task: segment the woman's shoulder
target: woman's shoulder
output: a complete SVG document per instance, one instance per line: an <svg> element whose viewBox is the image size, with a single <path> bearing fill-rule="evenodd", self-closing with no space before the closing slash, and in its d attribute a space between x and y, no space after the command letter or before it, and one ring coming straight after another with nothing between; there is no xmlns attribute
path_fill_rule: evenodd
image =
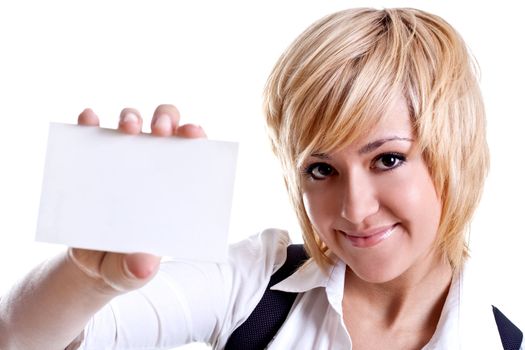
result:
<svg viewBox="0 0 525 350"><path fill-rule="evenodd" d="M283 264L286 258L286 248L292 243L288 232L284 230L274 228L270 228L262 231L243 240L233 244L229 247L228 258L228 263L237 270L248 270L253 273L255 269L268 276L272 274Z"/></svg>

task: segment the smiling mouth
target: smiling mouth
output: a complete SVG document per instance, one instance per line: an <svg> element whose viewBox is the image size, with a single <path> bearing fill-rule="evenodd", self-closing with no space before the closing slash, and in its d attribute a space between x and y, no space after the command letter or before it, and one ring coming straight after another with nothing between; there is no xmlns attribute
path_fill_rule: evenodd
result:
<svg viewBox="0 0 525 350"><path fill-rule="evenodd" d="M396 223L395 225L391 226L379 231L372 234L366 236L350 235L342 231L339 231L345 238L349 240L352 245L359 248L369 248L374 246L387 239L392 236L397 225Z"/></svg>

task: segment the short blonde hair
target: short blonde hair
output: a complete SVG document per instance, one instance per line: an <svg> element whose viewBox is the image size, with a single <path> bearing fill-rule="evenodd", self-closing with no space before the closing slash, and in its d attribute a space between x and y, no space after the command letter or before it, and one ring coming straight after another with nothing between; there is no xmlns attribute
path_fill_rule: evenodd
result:
<svg viewBox="0 0 525 350"><path fill-rule="evenodd" d="M283 168L286 186L301 226L306 247L312 258L324 268L330 263L328 249L313 227L306 213L302 198L300 169L305 159L313 153L327 153L350 144L377 124L400 90L403 94L409 107L415 135L442 203L442 213L436 240L438 249L454 268L461 266L468 254L467 232L474 211L480 199L489 164L489 157L485 131L485 113L477 78L476 66L461 37L449 24L439 17L416 9L388 9L380 10L364 8L341 11L321 19L304 31L281 56L268 79L264 97L264 109L272 147Z"/></svg>

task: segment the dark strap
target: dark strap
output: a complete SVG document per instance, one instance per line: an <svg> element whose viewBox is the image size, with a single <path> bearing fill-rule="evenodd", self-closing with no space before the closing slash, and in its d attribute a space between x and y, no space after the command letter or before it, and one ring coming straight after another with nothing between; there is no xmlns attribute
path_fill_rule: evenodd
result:
<svg viewBox="0 0 525 350"><path fill-rule="evenodd" d="M234 331L229 338L225 347L226 350L260 350L266 348L286 319L298 293L292 293L275 290L271 290L270 287L280 282L293 273L307 258L306 253L302 244L288 245L287 252L287 257L283 266L273 274L262 298L247 320Z"/></svg>
<svg viewBox="0 0 525 350"><path fill-rule="evenodd" d="M523 334L520 329L516 326L496 307L492 305L494 315L504 350L519 350L521 346L523 339Z"/></svg>

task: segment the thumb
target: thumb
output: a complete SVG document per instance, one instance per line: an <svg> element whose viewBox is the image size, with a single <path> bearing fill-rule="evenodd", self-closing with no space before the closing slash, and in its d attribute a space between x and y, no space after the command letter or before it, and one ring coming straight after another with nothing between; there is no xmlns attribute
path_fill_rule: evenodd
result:
<svg viewBox="0 0 525 350"><path fill-rule="evenodd" d="M103 280L111 287L117 291L123 293L140 288L152 279L158 270L161 258L153 255L142 253L125 254L115 253L109 253L105 255L100 268L100 273Z"/></svg>

